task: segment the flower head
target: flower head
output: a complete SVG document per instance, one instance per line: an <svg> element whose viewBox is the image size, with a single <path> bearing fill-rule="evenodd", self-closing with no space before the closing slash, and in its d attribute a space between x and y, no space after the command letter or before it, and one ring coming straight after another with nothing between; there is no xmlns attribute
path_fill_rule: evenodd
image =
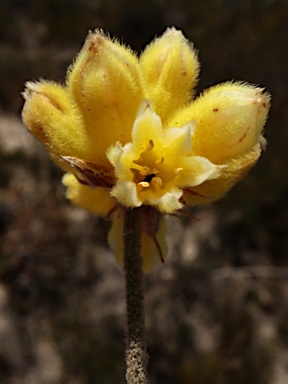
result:
<svg viewBox="0 0 288 384"><path fill-rule="evenodd" d="M199 72L199 63L193 45L186 40L182 33L174 28L168 28L164 34L149 44L139 58L128 48L99 31L89 34L81 51L70 68L64 87L50 82L27 83L24 95L26 101L23 110L23 119L29 130L46 145L54 160L68 173L62 181L68 187L67 197L77 205L103 216L113 216L114 222L109 243L121 249L120 241L116 240L122 224L121 208L143 207L143 236L151 240L158 254L164 247L164 227L161 223L163 213L172 214L184 208L185 204L193 206L210 203L220 198L249 171L259 158L261 151L262 131L266 121L271 97L259 87L239 82L228 82L210 88L194 101L193 96Z"/></svg>

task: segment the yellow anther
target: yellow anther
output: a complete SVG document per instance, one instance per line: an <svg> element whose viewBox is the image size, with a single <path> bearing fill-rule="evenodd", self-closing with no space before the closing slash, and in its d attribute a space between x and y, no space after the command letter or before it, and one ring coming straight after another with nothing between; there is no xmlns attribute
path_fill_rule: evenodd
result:
<svg viewBox="0 0 288 384"><path fill-rule="evenodd" d="M148 182L142 181L143 182L139 182L136 187L138 192L140 192L144 189L142 188L146 188L150 186L150 184Z"/></svg>
<svg viewBox="0 0 288 384"><path fill-rule="evenodd" d="M149 174L150 170L150 168L146 166L144 166L143 166L141 171L140 169L140 174L144 176L147 176L145 175Z"/></svg>
<svg viewBox="0 0 288 384"><path fill-rule="evenodd" d="M143 181L139 183L138 184L138 185L142 185L143 188L146 188L150 186L149 182Z"/></svg>
<svg viewBox="0 0 288 384"><path fill-rule="evenodd" d="M174 168L174 172L176 175L180 173L183 169L184 168L176 168L175 170Z"/></svg>

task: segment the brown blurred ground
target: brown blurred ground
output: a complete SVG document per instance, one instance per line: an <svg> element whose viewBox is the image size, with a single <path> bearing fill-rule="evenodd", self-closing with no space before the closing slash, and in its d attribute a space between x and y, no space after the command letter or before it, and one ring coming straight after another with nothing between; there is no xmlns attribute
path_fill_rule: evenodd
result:
<svg viewBox="0 0 288 384"><path fill-rule="evenodd" d="M218 82L230 79L244 80L265 86L272 94L272 109L266 129L268 146L256 169L222 201L209 208L193 211L201 221L172 219L171 251L167 261L146 279L147 330L150 359L149 371L151 384L258 384L284 384L288 382L288 179L286 174L288 131L287 87L288 55L288 4L286 0L233 1L229 0L194 1L150 0L137 4L129 0L45 0L34 2L2 0L0 6L0 276L0 383L20 384L101 384L124 383L124 291L122 274L107 246L106 235L110 224L68 204L63 197L64 191L60 183L61 173L50 161L43 148L24 129L19 118L22 102L20 94L24 81L43 77L63 82L67 66L80 48L88 30L100 27L121 38L139 51L157 34L172 25L182 29L199 51L202 69L199 91Z"/></svg>

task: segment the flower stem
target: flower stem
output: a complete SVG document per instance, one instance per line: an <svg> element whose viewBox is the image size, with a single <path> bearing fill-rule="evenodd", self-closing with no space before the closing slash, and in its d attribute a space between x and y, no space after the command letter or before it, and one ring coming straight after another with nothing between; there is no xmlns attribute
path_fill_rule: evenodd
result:
<svg viewBox="0 0 288 384"><path fill-rule="evenodd" d="M127 322L126 349L126 367L127 365L126 376L127 384L148 384L147 373L147 365L148 357L146 349L145 334L144 296L144 287L143 283L144 279L142 266L141 251L141 212L139 208L130 210L126 209L124 223L124 267L126 282L126 300Z"/></svg>

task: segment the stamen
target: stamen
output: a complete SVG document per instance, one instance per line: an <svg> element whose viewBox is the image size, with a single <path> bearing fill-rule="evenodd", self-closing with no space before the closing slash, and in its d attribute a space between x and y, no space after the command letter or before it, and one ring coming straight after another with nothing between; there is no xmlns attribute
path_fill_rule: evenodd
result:
<svg viewBox="0 0 288 384"><path fill-rule="evenodd" d="M149 147L148 145L147 150L152 150L154 147L154 143L152 139L150 139L149 142Z"/></svg>
<svg viewBox="0 0 288 384"><path fill-rule="evenodd" d="M149 182L143 181L137 184L140 185L144 188L146 188L150 186Z"/></svg>
<svg viewBox="0 0 288 384"><path fill-rule="evenodd" d="M144 189L142 188L148 188L150 185L148 182L144 181L140 182L136 185L136 187L137 191L140 192Z"/></svg>
<svg viewBox="0 0 288 384"><path fill-rule="evenodd" d="M143 187L140 183L136 185L136 189L139 194L143 189Z"/></svg>
<svg viewBox="0 0 288 384"><path fill-rule="evenodd" d="M159 159L155 161L155 165L162 165L164 162L164 158L162 155L161 159Z"/></svg>
<svg viewBox="0 0 288 384"><path fill-rule="evenodd" d="M151 181L151 183L154 187L156 191L156 192L161 190L162 184L162 179L159 177L154 177Z"/></svg>
<svg viewBox="0 0 288 384"><path fill-rule="evenodd" d="M133 169L138 170L139 172L142 176L146 176L149 172L149 167L140 165L138 164L134 161L133 160L134 165L130 168Z"/></svg>

